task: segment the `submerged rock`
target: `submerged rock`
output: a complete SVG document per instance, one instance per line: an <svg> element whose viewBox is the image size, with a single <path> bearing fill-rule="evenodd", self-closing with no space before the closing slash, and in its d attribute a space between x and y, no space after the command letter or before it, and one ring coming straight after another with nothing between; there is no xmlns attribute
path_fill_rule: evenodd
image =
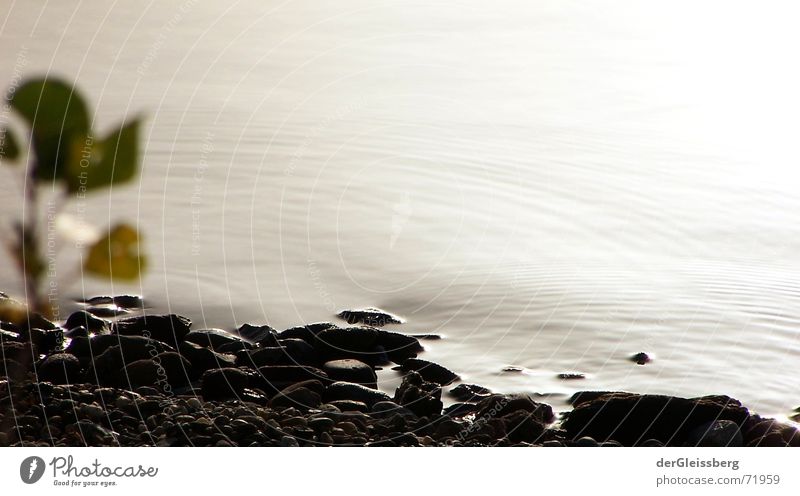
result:
<svg viewBox="0 0 800 496"><path fill-rule="evenodd" d="M340 311L336 316L352 324L362 323L367 325L380 327L387 324L403 324L405 320L400 317L375 307L369 307L362 309L353 309Z"/></svg>
<svg viewBox="0 0 800 496"><path fill-rule="evenodd" d="M176 347L182 341L190 331L191 322L188 318L173 314L167 315L148 315L132 317L116 321L112 325L112 330L115 334L130 336L142 336L151 338Z"/></svg>
<svg viewBox="0 0 800 496"><path fill-rule="evenodd" d="M413 371L419 373L425 381L433 382L442 386L448 385L460 379L458 375L446 368L438 364L425 360L413 358L407 360L402 363L402 369L404 372Z"/></svg>
<svg viewBox="0 0 800 496"><path fill-rule="evenodd" d="M478 401L491 395L492 393L490 390L484 387L472 384L460 384L449 391L450 395L463 402Z"/></svg>
<svg viewBox="0 0 800 496"><path fill-rule="evenodd" d="M90 313L82 310L70 314L64 325L65 328L71 330L77 327L83 327L90 332L94 334L108 334L110 330L109 322Z"/></svg>
<svg viewBox="0 0 800 496"><path fill-rule="evenodd" d="M647 353L643 352L640 352L635 354L630 357L630 360L638 364L639 365L643 365L649 363L652 359Z"/></svg>
<svg viewBox="0 0 800 496"><path fill-rule="evenodd" d="M563 426L571 438L590 436L600 441L616 440L626 446L633 446L647 439L654 439L671 446L679 446L686 442L690 433L705 423L721 420L728 420L740 426L748 417L749 413L738 401L725 396L715 396L690 399L658 395L641 395L630 393L610 393L586 400L576 405L574 409L566 415Z"/></svg>

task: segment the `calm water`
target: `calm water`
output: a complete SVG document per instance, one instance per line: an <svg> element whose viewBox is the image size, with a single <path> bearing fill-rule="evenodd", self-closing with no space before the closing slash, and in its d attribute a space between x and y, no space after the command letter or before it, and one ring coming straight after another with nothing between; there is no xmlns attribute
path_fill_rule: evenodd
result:
<svg viewBox="0 0 800 496"><path fill-rule="evenodd" d="M81 2L79 9L56 2L4 2L0 17L3 80L49 72L75 79L97 109L95 126L106 130L124 115L146 115L146 162L139 182L90 198L86 220L102 227L115 220L136 220L145 233L151 269L139 285L113 286L69 275L75 249L63 241L59 289L64 298L113 292L141 292L161 309L188 314L202 327L264 321L276 327L330 319L339 308L376 304L408 318L407 331L442 333L447 339L427 343L427 358L448 365L469 380L501 390L568 393L577 389L621 389L689 395L726 392L764 413L783 414L800 404L800 225L799 74L795 58L800 35L785 5L748 3L670 2L660 7L634 2L548 2L243 1L224 6L212 1ZM20 199L8 169L2 173L3 229ZM626 359L639 350L655 354L655 362L640 368ZM19 293L20 284L4 263L0 287ZM584 381L559 381L554 375L571 370L588 374ZM509 365L524 367L523 373L501 373ZM66 211L75 216L82 205L71 202Z"/></svg>

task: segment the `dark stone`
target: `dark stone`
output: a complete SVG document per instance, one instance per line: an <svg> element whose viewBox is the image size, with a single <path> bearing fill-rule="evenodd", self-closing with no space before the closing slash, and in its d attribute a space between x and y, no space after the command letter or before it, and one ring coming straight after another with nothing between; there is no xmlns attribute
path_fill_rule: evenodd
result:
<svg viewBox="0 0 800 496"><path fill-rule="evenodd" d="M630 360L638 364L639 365L643 365L650 362L651 358L648 354L643 352L640 352L635 354L630 357Z"/></svg>
<svg viewBox="0 0 800 496"><path fill-rule="evenodd" d="M599 441L615 440L626 446L632 446L644 439L655 439L669 446L680 446L686 441L689 434L702 425L717 420L729 420L740 426L748 417L749 413L738 401L722 396L689 399L658 395L641 395L629 393L611 393L579 404L567 414L562 426L573 439L585 436L590 436Z"/></svg>
<svg viewBox="0 0 800 496"><path fill-rule="evenodd" d="M315 346L324 361L344 358L355 358L370 364L374 362L374 350L376 346L378 333L376 329L365 327L351 327L349 328L332 328L323 330L316 335Z"/></svg>
<svg viewBox="0 0 800 496"><path fill-rule="evenodd" d="M468 403L454 403L443 410L443 415L455 418L456 417L462 417L476 413L478 409L476 404Z"/></svg>
<svg viewBox="0 0 800 496"><path fill-rule="evenodd" d="M219 329L204 329L189 332L183 340L194 343L206 348L209 348L215 351L220 351L219 348L227 344L242 342L242 339L223 330Z"/></svg>
<svg viewBox="0 0 800 496"><path fill-rule="evenodd" d="M354 359L345 359L343 360L334 360L325 363L322 368L333 381L340 381L356 383L373 388L377 388L377 376L374 371L369 365Z"/></svg>
<svg viewBox="0 0 800 496"><path fill-rule="evenodd" d="M172 314L167 315L148 315L132 317L116 321L112 325L112 331L117 334L121 335L149 337L175 347L182 341L190 331L191 322L188 318Z"/></svg>
<svg viewBox="0 0 800 496"><path fill-rule="evenodd" d="M392 399L386 393L357 384L339 381L341 382L335 382L327 387L324 396L325 402L330 402L340 400L352 400L361 402L365 404L370 408L376 403L380 401L388 401Z"/></svg>
<svg viewBox="0 0 800 496"><path fill-rule="evenodd" d="M254 349L255 345L243 340L232 342L221 345L217 347L215 351L226 354L235 354L242 351L245 351Z"/></svg>
<svg viewBox="0 0 800 496"><path fill-rule="evenodd" d="M524 442L533 443L541 437L545 430L546 426L535 412L527 412L523 410L517 410L502 417L506 432L506 437L511 441L515 443Z"/></svg>
<svg viewBox="0 0 800 496"><path fill-rule="evenodd" d="M269 403L270 408L283 409L292 407L302 410L319 407L321 403L321 398L319 394L307 388L290 386L279 393Z"/></svg>
<svg viewBox="0 0 800 496"><path fill-rule="evenodd" d="M331 382L325 372L313 367L289 365L291 366L271 366L259 367L257 376L255 380L254 386L268 393L278 393L290 385L309 380L317 380L327 385Z"/></svg>
<svg viewBox="0 0 800 496"><path fill-rule="evenodd" d="M369 407L364 402L351 400L335 400L327 402L327 404L334 406L342 412L356 412L365 413L369 411Z"/></svg>
<svg viewBox="0 0 800 496"><path fill-rule="evenodd" d="M201 390L204 400L208 401L219 400L240 399L244 396L245 390L249 387L252 375L240 369L234 368L221 368L206 371L201 378Z"/></svg>
<svg viewBox="0 0 800 496"><path fill-rule="evenodd" d="M162 369L170 386L176 388L189 386L193 380L198 379L198 374L196 374L189 360L178 353L172 352L166 352L156 356L154 360Z"/></svg>
<svg viewBox="0 0 800 496"><path fill-rule="evenodd" d="M128 384L131 390L145 386L152 387L160 390L159 381L162 387L166 381L166 377L160 376L160 369L158 364L152 359L141 359L133 362L123 367L118 373L124 378L122 382Z"/></svg>
<svg viewBox="0 0 800 496"><path fill-rule="evenodd" d="M568 403L574 407L582 403L588 402L606 395L615 393L612 391L581 391L575 393L568 399Z"/></svg>
<svg viewBox="0 0 800 496"><path fill-rule="evenodd" d="M388 359L395 363L399 364L410 358L415 358L417 354L424 351L424 349L417 338L410 336L390 331L378 330L376 344L384 349Z"/></svg>
<svg viewBox="0 0 800 496"><path fill-rule="evenodd" d="M412 371L405 376L402 383L396 390L394 399L395 403L404 406L420 417L429 417L441 415L443 404L441 400L442 389L438 384L425 381L421 375Z"/></svg>
<svg viewBox="0 0 800 496"><path fill-rule="evenodd" d="M4 340L2 343L2 354L1 356L7 359L14 360L22 364L31 364L37 357L39 353L37 347L31 343L26 343Z"/></svg>
<svg viewBox="0 0 800 496"><path fill-rule="evenodd" d="M370 416L374 418L390 418L396 415L400 415L406 417L416 418L417 416L413 411L392 401L381 401L373 405L371 409Z"/></svg>
<svg viewBox="0 0 800 496"><path fill-rule="evenodd" d="M236 354L236 362L237 366L246 366L256 368L267 366L293 365L286 349L282 347L260 347L253 350L245 350Z"/></svg>
<svg viewBox="0 0 800 496"><path fill-rule="evenodd" d="M73 339L67 347L65 351L78 357L84 366L113 346L119 346L123 351L128 362L134 360L153 356L166 351L173 351L173 348L159 341L141 336L127 336L112 334L114 335L99 335L89 338L78 337Z"/></svg>
<svg viewBox="0 0 800 496"><path fill-rule="evenodd" d="M584 379L586 378L585 374L579 373L561 373L557 375L557 377L562 380L579 380Z"/></svg>
<svg viewBox="0 0 800 496"><path fill-rule="evenodd" d="M119 295L114 297L108 296L96 296L82 301L89 305L115 305L124 308L144 308L144 302L140 296L132 295Z"/></svg>
<svg viewBox="0 0 800 496"><path fill-rule="evenodd" d="M246 323L239 327L236 332L240 337L252 343L257 343L266 346L276 346L277 342L277 331L269 325L262 325L258 326Z"/></svg>
<svg viewBox="0 0 800 496"><path fill-rule="evenodd" d="M110 331L109 322L106 320L95 316L85 311L81 310L71 314L66 321L64 327L70 330L81 326L93 334L108 334Z"/></svg>
<svg viewBox="0 0 800 496"><path fill-rule="evenodd" d="M88 337L90 333L86 328L82 326L77 326L79 327L74 327L65 332L65 336L70 339L78 337Z"/></svg>
<svg viewBox="0 0 800 496"><path fill-rule="evenodd" d="M494 394L478 402L476 417L485 417L489 418L502 417L517 411L522 411L529 414L543 424L548 424L554 421L555 418L551 407L547 404L535 402L531 395L525 394L511 394L507 395L499 394Z"/></svg>
<svg viewBox="0 0 800 496"><path fill-rule="evenodd" d="M329 322L319 322L300 326L293 327L283 331L278 334L279 339L301 339L313 345L317 334L322 331L327 329L336 328L337 326Z"/></svg>
<svg viewBox="0 0 800 496"><path fill-rule="evenodd" d="M484 387L472 384L460 384L449 391L450 395L463 402L478 401L491 395L492 394L490 390Z"/></svg>
<svg viewBox="0 0 800 496"><path fill-rule="evenodd" d="M262 347L252 350L248 350L237 353L237 364L256 368L264 366L291 365L297 365L316 366L318 363L316 350L311 345L304 341L299 339L285 339L277 341L278 346Z"/></svg>
<svg viewBox="0 0 800 496"><path fill-rule="evenodd" d="M740 447L744 445L743 438L739 425L729 420L716 420L701 425L689 433L684 444L686 446L721 447Z"/></svg>
<svg viewBox="0 0 800 496"><path fill-rule="evenodd" d="M599 447L600 445L596 440L588 436L584 436L574 441L572 445L578 447Z"/></svg>
<svg viewBox="0 0 800 496"><path fill-rule="evenodd" d="M54 384L69 384L79 382L81 377L81 366L80 362L75 356L65 353L59 353L46 357L36 368L37 377L40 382L51 382Z"/></svg>
<svg viewBox="0 0 800 496"><path fill-rule="evenodd" d="M405 322L402 318L377 308L371 307L361 309L343 310L336 315L350 324L362 323L366 325L375 326L379 327L388 324L401 324Z"/></svg>
<svg viewBox="0 0 800 496"><path fill-rule="evenodd" d="M87 312L97 317L104 318L112 318L127 314L130 312L126 309L114 306L90 306L85 308Z"/></svg>
<svg viewBox="0 0 800 496"><path fill-rule="evenodd" d="M233 367L235 364L235 360L232 356L218 353L190 342L185 341L179 344L179 353L183 356L190 362L194 371L199 374L212 369Z"/></svg>
<svg viewBox="0 0 800 496"><path fill-rule="evenodd" d="M28 368L24 366L20 363L12 359L7 359L0 362L0 377L4 377L13 381L24 379L28 372Z"/></svg>
<svg viewBox="0 0 800 496"><path fill-rule="evenodd" d="M21 338L23 341L27 341L31 343L37 348L40 353L49 353L62 348L64 340L63 330L59 328L48 329L34 328L22 329Z"/></svg>
<svg viewBox="0 0 800 496"><path fill-rule="evenodd" d="M407 360L402 363L402 370L405 372L414 371L420 374L425 381L429 382L433 382L442 386L448 385L460 379L459 376L441 365L425 360L413 358Z"/></svg>

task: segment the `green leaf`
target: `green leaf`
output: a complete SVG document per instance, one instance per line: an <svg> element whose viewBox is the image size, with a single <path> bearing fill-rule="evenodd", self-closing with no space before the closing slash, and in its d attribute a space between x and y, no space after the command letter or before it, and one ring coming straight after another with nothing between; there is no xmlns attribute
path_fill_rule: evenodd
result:
<svg viewBox="0 0 800 496"><path fill-rule="evenodd" d="M95 141L90 137L84 137L72 143L71 154L65 179L70 192L86 191L128 181L135 177L139 167L139 156L138 143L140 120L136 119L124 124L100 141Z"/></svg>
<svg viewBox="0 0 800 496"><path fill-rule="evenodd" d="M84 264L84 269L89 273L114 279L129 280L137 279L146 266L146 257L139 252L140 235L135 228L125 224L118 224L111 229L108 234L91 246Z"/></svg>
<svg viewBox="0 0 800 496"><path fill-rule="evenodd" d="M17 159L19 155L19 147L15 137L11 130L6 128L0 128L0 161L6 162L4 159L8 159L8 161L13 161Z"/></svg>
<svg viewBox="0 0 800 496"><path fill-rule="evenodd" d="M86 106L81 96L74 90L73 86L61 80L44 78L26 82L14 92L7 95L12 106L30 125L32 145L36 157L34 177L41 181L50 182L64 178L65 164L71 153L71 147L76 137L89 135L89 117Z"/></svg>

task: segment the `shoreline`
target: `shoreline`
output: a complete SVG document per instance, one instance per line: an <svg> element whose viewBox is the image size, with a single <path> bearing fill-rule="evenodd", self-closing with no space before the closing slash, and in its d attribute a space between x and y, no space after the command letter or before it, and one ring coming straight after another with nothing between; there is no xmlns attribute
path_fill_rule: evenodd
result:
<svg viewBox="0 0 800 496"><path fill-rule="evenodd" d="M34 314L1 325L3 366L0 370L0 446L636 446L800 446L800 432L794 426L750 413L739 401L722 395L691 398L621 392L581 391L568 400L573 409L559 417L536 393L496 394L481 386L461 383L459 376L441 365L424 360L424 349L417 337L384 329L385 324L402 324L402 319L377 309L348 310L339 315L342 325L326 322L297 326L279 332L269 326L245 324L234 331L192 329L191 320L180 316L147 314L138 296L92 298L60 326ZM397 368L404 378L392 396L378 389L376 369ZM114 314L114 308L138 309L138 315L107 319L94 314ZM443 395L457 400L445 408ZM4 308L13 300L3 297Z"/></svg>

